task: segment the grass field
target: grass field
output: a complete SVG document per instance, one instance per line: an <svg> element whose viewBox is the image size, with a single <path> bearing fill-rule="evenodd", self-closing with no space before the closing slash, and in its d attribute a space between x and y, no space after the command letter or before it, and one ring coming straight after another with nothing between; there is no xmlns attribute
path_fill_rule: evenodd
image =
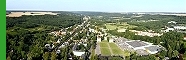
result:
<svg viewBox="0 0 186 60"><path fill-rule="evenodd" d="M113 43L109 43L110 47L114 48L118 48L118 46L117 45Z"/></svg>
<svg viewBox="0 0 186 60"><path fill-rule="evenodd" d="M109 43L110 46L113 53L113 54L118 55L123 55L123 51L115 44L113 43Z"/></svg>
<svg viewBox="0 0 186 60"><path fill-rule="evenodd" d="M100 43L100 47L107 47L108 49L108 47L107 43Z"/></svg>
<svg viewBox="0 0 186 60"><path fill-rule="evenodd" d="M101 54L104 55L111 55L111 53L109 49L110 48L101 48Z"/></svg>
<svg viewBox="0 0 186 60"><path fill-rule="evenodd" d="M116 28L121 29L125 29L137 27L137 26L126 24L128 23L123 22L121 23L111 23L113 24L108 23L105 25L107 29L111 30L118 29Z"/></svg>
<svg viewBox="0 0 186 60"><path fill-rule="evenodd" d="M109 43L110 46L112 50L113 54L118 55L120 55L129 56L129 52L128 51L124 51L120 49L117 45L113 43Z"/></svg>
<svg viewBox="0 0 186 60"><path fill-rule="evenodd" d="M118 26L114 25L107 24L106 27L107 29L112 30L116 29L117 27Z"/></svg>
<svg viewBox="0 0 186 60"><path fill-rule="evenodd" d="M119 48L115 43L110 43L106 41L102 41L101 43L100 41L100 47L102 56L103 55L112 55L110 54L116 55L129 56L130 55L128 51L124 51ZM109 49L109 47L110 47L110 48Z"/></svg>

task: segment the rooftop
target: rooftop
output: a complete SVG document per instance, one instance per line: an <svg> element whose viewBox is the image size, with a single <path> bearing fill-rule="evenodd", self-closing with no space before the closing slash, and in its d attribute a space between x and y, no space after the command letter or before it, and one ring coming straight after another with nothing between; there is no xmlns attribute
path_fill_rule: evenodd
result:
<svg viewBox="0 0 186 60"><path fill-rule="evenodd" d="M141 41L133 41L129 42L125 42L127 43L133 47L135 48L138 47L144 46L148 45L148 44Z"/></svg>
<svg viewBox="0 0 186 60"><path fill-rule="evenodd" d="M146 51L142 49L138 49L137 51L136 49L136 53L140 55L146 55L150 54Z"/></svg>
<svg viewBox="0 0 186 60"><path fill-rule="evenodd" d="M156 51L160 51L160 47L156 46L150 46L148 47L144 47L147 49L151 51L152 52Z"/></svg>

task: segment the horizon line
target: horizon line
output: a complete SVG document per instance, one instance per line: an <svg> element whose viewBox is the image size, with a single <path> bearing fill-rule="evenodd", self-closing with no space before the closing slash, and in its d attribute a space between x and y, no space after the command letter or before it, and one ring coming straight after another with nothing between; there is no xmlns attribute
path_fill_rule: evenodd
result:
<svg viewBox="0 0 186 60"><path fill-rule="evenodd" d="M84 10L46 10L32 9L6 9L6 11L62 11L75 12L75 11L78 12L102 12L115 13L120 13L133 12L139 12L143 13L141 12L146 13L151 12L152 13L156 13L154 12L159 13L186 13L186 12L176 12L172 11L174 12L168 11L117 11L119 12L115 11L117 12L111 11L98 11Z"/></svg>

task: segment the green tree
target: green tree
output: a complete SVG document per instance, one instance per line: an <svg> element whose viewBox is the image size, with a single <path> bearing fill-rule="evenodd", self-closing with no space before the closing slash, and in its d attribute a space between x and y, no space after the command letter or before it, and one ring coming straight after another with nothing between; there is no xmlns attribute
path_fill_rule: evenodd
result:
<svg viewBox="0 0 186 60"><path fill-rule="evenodd" d="M6 60L11 60L11 57L9 55Z"/></svg>
<svg viewBox="0 0 186 60"><path fill-rule="evenodd" d="M170 59L172 56L172 51L173 51L169 44L168 45L168 50L167 48L168 52L167 50L167 55Z"/></svg>
<svg viewBox="0 0 186 60"><path fill-rule="evenodd" d="M172 51L172 57L177 57L179 53L177 50L173 50L175 51Z"/></svg>
<svg viewBox="0 0 186 60"><path fill-rule="evenodd" d="M58 60L56 59L57 55L55 52L51 52L51 60Z"/></svg>
<svg viewBox="0 0 186 60"><path fill-rule="evenodd" d="M49 58L49 52L45 52L42 57L43 57L44 60L48 60Z"/></svg>

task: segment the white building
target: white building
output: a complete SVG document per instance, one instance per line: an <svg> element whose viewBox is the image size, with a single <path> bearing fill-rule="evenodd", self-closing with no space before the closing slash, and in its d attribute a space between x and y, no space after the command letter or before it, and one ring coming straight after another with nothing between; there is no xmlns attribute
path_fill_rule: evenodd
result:
<svg viewBox="0 0 186 60"><path fill-rule="evenodd" d="M110 43L114 42L114 38L115 38L113 35L111 38L110 36L109 43Z"/></svg>
<svg viewBox="0 0 186 60"><path fill-rule="evenodd" d="M138 51L138 50L143 51L141 50L148 51L143 53L145 54L149 54L147 53L153 54L158 53L156 52L160 51L160 47L157 45L151 45L153 44L148 42L137 40L133 40L129 41L126 41L125 44L127 44L129 48L130 48L134 50ZM139 53L140 53L141 52L139 52ZM138 52L137 52L137 53L138 53Z"/></svg>
<svg viewBox="0 0 186 60"><path fill-rule="evenodd" d="M172 23L176 24L178 22L173 21L169 21L168 23Z"/></svg>
<svg viewBox="0 0 186 60"><path fill-rule="evenodd" d="M101 36L98 35L97 38L97 42L101 42Z"/></svg>
<svg viewBox="0 0 186 60"><path fill-rule="evenodd" d="M174 26L174 29L179 30L185 30L186 28L185 26Z"/></svg>
<svg viewBox="0 0 186 60"><path fill-rule="evenodd" d="M164 32L174 31L174 28L166 28L168 29L164 30Z"/></svg>
<svg viewBox="0 0 186 60"><path fill-rule="evenodd" d="M112 37L111 39L110 37L109 42L112 43L114 39Z"/></svg>
<svg viewBox="0 0 186 60"><path fill-rule="evenodd" d="M79 56L83 56L81 55L85 54L85 52L75 51L73 51L74 55Z"/></svg>
<svg viewBox="0 0 186 60"><path fill-rule="evenodd" d="M104 40L107 40L107 36L106 37L105 35Z"/></svg>

